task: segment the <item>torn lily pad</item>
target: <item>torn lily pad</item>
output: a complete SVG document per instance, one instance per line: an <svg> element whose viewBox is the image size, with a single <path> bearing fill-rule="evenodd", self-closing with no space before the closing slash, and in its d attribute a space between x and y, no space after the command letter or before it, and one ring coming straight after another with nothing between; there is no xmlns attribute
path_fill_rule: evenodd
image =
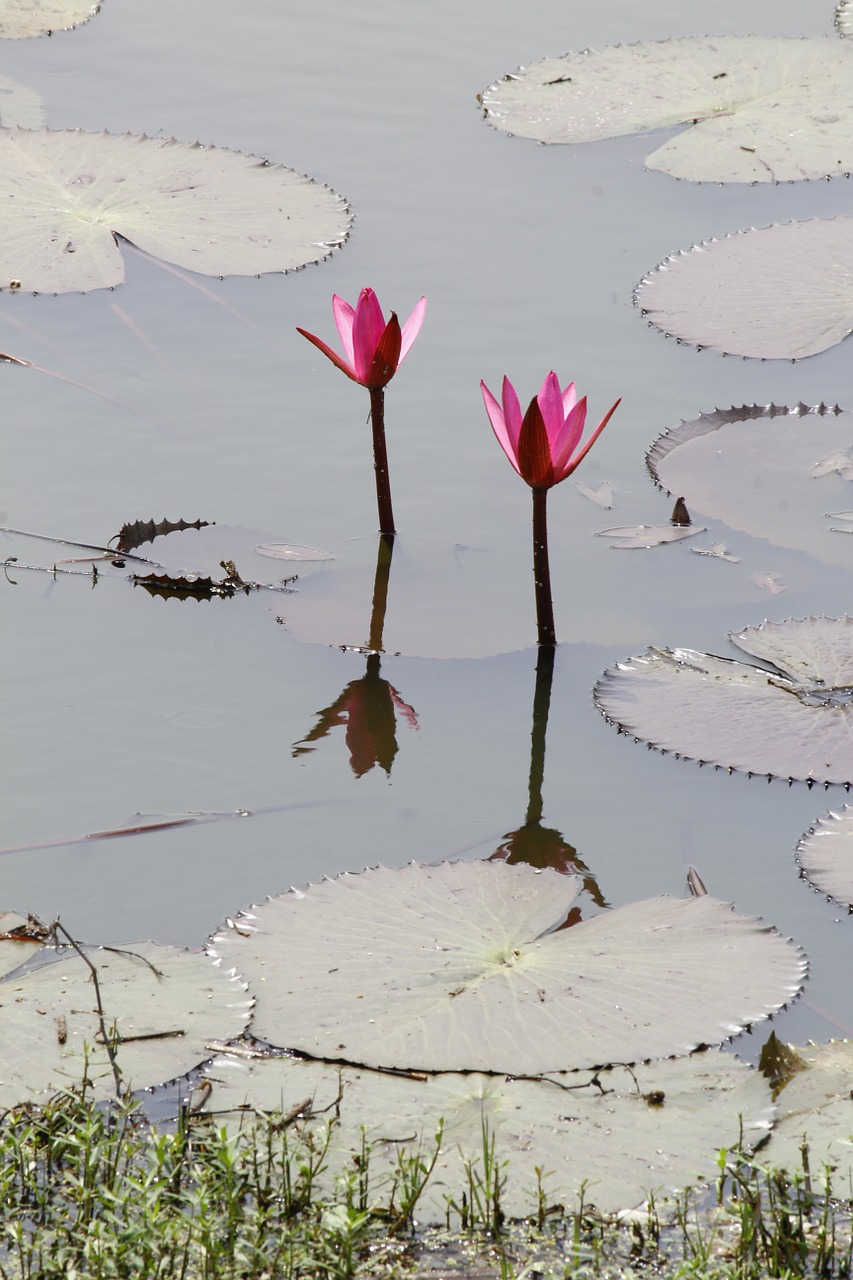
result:
<svg viewBox="0 0 853 1280"><path fill-rule="evenodd" d="M646 158L646 167L694 182L777 182L844 175L853 170L853 60L848 49L835 40L780 37L724 36L671 39L544 58L502 78L482 93L484 117L498 129L547 143L580 143L685 125L690 126Z"/></svg>
<svg viewBox="0 0 853 1280"><path fill-rule="evenodd" d="M853 1100L850 1081L853 1076L853 1044L849 1041L832 1041L822 1045L809 1044L791 1047L804 1065L790 1077L777 1094L779 1117L767 1146L762 1149L762 1163L786 1170L792 1175L809 1176L814 1193L825 1194L829 1181L829 1193L848 1200L853 1176Z"/></svg>
<svg viewBox="0 0 853 1280"><path fill-rule="evenodd" d="M96 968L108 1032L116 1035L116 1054L124 1089L149 1087L183 1074L210 1055L205 1046L209 1039L227 1040L242 1033L248 1021L252 1002L243 983L203 953L145 942L121 948L87 948L87 955ZM62 959L0 981L0 1106L10 1107L31 1099L45 1090L55 1091L81 1084L85 1070L96 1099L115 1096L115 1082L101 1032L96 993L88 966L69 948Z"/></svg>
<svg viewBox="0 0 853 1280"><path fill-rule="evenodd" d="M419 1156L428 1166L441 1131L441 1146L433 1171L415 1211L419 1223L445 1222L449 1199L461 1206L468 1163L483 1176L483 1127L486 1123L506 1180L500 1196L501 1210L513 1219L529 1216L537 1207L537 1168L545 1173L541 1187L548 1206L574 1211L583 1188L584 1203L604 1213L644 1205L650 1193L672 1193L716 1175L720 1147L737 1145L742 1117L744 1145L749 1148L765 1138L774 1113L767 1081L755 1070L719 1050L633 1068L616 1067L569 1082L524 1080L474 1074L403 1077L291 1058L272 1058L253 1062L221 1056L205 1070L214 1087L205 1104L221 1126L224 1112L229 1128L251 1125L251 1118L235 1107L287 1115L299 1108L300 1118L288 1129L288 1144L306 1142L312 1132L320 1146L330 1140L319 1183L329 1189L354 1169L365 1139L370 1145L370 1190L389 1189L402 1156Z"/></svg>
<svg viewBox="0 0 853 1280"><path fill-rule="evenodd" d="M321 1058L378 1067L441 1071L475 1070L528 1075L689 1053L701 1044L720 1043L776 1011L799 991L805 966L801 951L766 925L709 896L679 900L662 897L608 911L565 930L560 928L584 882L580 878L518 864L447 862L347 874L274 898L239 915L211 941L212 951L249 980L258 1000L252 1031L267 1042Z"/></svg>
<svg viewBox="0 0 853 1280"><path fill-rule="evenodd" d="M116 287L124 281L124 264L116 237L124 238L146 253L188 270L208 276L243 275L284 272L323 260L348 237L351 217L345 201L324 185L283 166L223 148L127 134L15 129L0 132L0 201L7 212L0 229L0 280L17 280L24 291L59 293Z"/></svg>
<svg viewBox="0 0 853 1280"><path fill-rule="evenodd" d="M723 521L729 528L768 540L775 545L804 551L815 558L850 569L852 549L827 520L827 512L850 501L849 485L837 466L829 466L826 460L847 451L853 438L853 413L825 403L809 406L801 403L791 406L753 404L717 410L687 421L659 436L645 457L654 481L670 494L685 494L691 509L704 517Z"/></svg>
<svg viewBox="0 0 853 1280"><path fill-rule="evenodd" d="M0 38L11 39L29 38L48 35L75 27L87 21L100 10L100 0L39 0L34 5L33 0L4 0L0 14Z"/></svg>
<svg viewBox="0 0 853 1280"><path fill-rule="evenodd" d="M853 910L853 807L845 804L839 812L831 811L817 822L802 838L797 847L797 858L804 876L817 890Z"/></svg>
<svg viewBox="0 0 853 1280"><path fill-rule="evenodd" d="M612 528L598 531L595 536L600 537L610 537L617 540L613 545L613 549L649 549L656 546L679 541L707 531L705 526L680 526L671 524L656 526L642 525Z"/></svg>
<svg viewBox="0 0 853 1280"><path fill-rule="evenodd" d="M635 303L652 325L681 341L743 357L796 360L819 353L841 342L853 329L853 294L844 284L853 277L853 218L841 216L794 222L734 233L673 254L640 281L634 296Z"/></svg>
<svg viewBox="0 0 853 1280"><path fill-rule="evenodd" d="M754 665L685 648L650 649L609 669L595 687L595 701L606 718L621 731L664 751L726 769L809 783L850 785L853 780L853 617L811 617L759 624L729 637L736 646L766 666Z"/></svg>

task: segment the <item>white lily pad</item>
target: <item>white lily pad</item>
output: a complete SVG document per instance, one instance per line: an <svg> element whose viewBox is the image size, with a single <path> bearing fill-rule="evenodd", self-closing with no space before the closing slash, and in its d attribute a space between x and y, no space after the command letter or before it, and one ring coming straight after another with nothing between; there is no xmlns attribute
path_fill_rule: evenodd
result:
<svg viewBox="0 0 853 1280"><path fill-rule="evenodd" d="M768 665L763 667L684 648L651 649L608 670L596 686L595 699L602 712L618 729L663 751L733 770L813 783L850 785L853 780L853 618L811 617L759 624L729 637L742 651Z"/></svg>
<svg viewBox="0 0 853 1280"><path fill-rule="evenodd" d="M330 1139L320 1185L331 1190L337 1179L353 1171L365 1137L371 1145L368 1173L372 1200L386 1199L401 1156L418 1156L428 1164L435 1149L435 1135L442 1126L441 1151L414 1215L419 1222L444 1222L449 1198L460 1204L467 1187L466 1162L483 1176L483 1122L487 1123L506 1182L499 1200L508 1217L528 1216L537 1209L537 1167L543 1171L542 1188L547 1205L575 1209L583 1186L585 1204L606 1213L645 1204L649 1194L670 1193L714 1176L720 1147L737 1145L741 1118L747 1148L765 1138L774 1113L768 1084L759 1073L718 1049L693 1056L630 1069L615 1067L588 1079L572 1078L571 1084L446 1073L414 1079L290 1058L275 1058L251 1062L222 1056L205 1070L214 1087L205 1105L217 1116L243 1105L262 1111L288 1113L301 1104L313 1118L300 1121L288 1134L289 1145L315 1133L315 1146ZM252 1118L239 1113L227 1122L249 1124Z"/></svg>
<svg viewBox="0 0 853 1280"><path fill-rule="evenodd" d="M841 0L836 9L834 19L835 26L837 30L842 37L848 37L853 35L853 3L849 0Z"/></svg>
<svg viewBox="0 0 853 1280"><path fill-rule="evenodd" d="M777 1095L779 1117L768 1145L761 1153L762 1163L804 1175L803 1145L807 1144L807 1155L812 1187L817 1195L826 1190L826 1174L830 1174L830 1192L849 1200L853 1171L853 1098L850 1093L853 1074L853 1044L849 1041L833 1041L822 1045L793 1046L794 1051L807 1066L793 1075Z"/></svg>
<svg viewBox="0 0 853 1280"><path fill-rule="evenodd" d="M273 899L240 915L212 940L212 950L249 980L258 1000L252 1030L261 1040L323 1059L383 1067L434 1071L479 1070L529 1075L688 1053L701 1044L720 1043L774 1012L800 991L805 961L798 949L764 924L709 896L680 900L663 897L611 910L567 929L559 929L583 884L581 879L523 865L447 862L347 874Z"/></svg>
<svg viewBox="0 0 853 1280"><path fill-rule="evenodd" d="M742 36L675 38L545 58L502 78L481 95L486 120L507 132L549 143L578 143L683 125L692 125L646 158L646 167L696 182L781 182L848 174L853 168L853 59L848 48L831 39Z"/></svg>
<svg viewBox="0 0 853 1280"><path fill-rule="evenodd" d="M736 355L765 359L802 359L838 344L853 330L853 296L847 284L853 274L853 217L839 217L792 222L738 232L673 254L641 280L635 292L635 303L650 322L678 340Z"/></svg>
<svg viewBox="0 0 853 1280"><path fill-rule="evenodd" d="M204 954L145 942L119 949L87 949L88 956L96 967L107 1029L119 1035L116 1051L124 1087L136 1089L151 1086L183 1074L210 1055L205 1046L209 1039L227 1040L240 1034L248 1022L252 1003L243 983ZM46 1090L55 1091L81 1084L85 1068L96 1098L115 1096L115 1084L97 1015L96 994L89 969L77 953L69 950L63 959L0 981L0 1106L9 1107L28 1100Z"/></svg>
<svg viewBox="0 0 853 1280"><path fill-rule="evenodd" d="M670 494L684 494L691 509L705 517L723 521L729 527L849 569L853 560L853 547L837 534L826 516L829 509L849 501L850 490L839 465L829 466L828 459L839 461L853 439L853 413L825 404L809 406L801 403L790 407L775 405L746 405L704 414L658 436L645 457L654 480Z"/></svg>
<svg viewBox="0 0 853 1280"><path fill-rule="evenodd" d="M124 281L124 266L116 235L154 256L196 273L214 276L288 271L326 258L348 235L351 217L345 201L328 188L292 170L231 150L142 136L14 129L0 131L0 200L6 212L0 231L0 281L17 280L26 291L59 293L113 287Z"/></svg>
<svg viewBox="0 0 853 1280"><path fill-rule="evenodd" d="M3 0L0 16L0 38L15 39L41 36L72 28L86 22L100 10L100 0L36 0ZM4 126L10 123L3 119Z"/></svg>
<svg viewBox="0 0 853 1280"><path fill-rule="evenodd" d="M818 890L849 908L853 908L853 807L845 804L839 812L831 811L817 822L801 839L797 848L797 857L805 877Z"/></svg>
<svg viewBox="0 0 853 1280"><path fill-rule="evenodd" d="M683 540L708 530L704 526L692 525L688 527L670 524L657 526L645 525L612 528L596 532L596 536L613 538L617 540L613 545L613 549L649 549L656 546Z"/></svg>

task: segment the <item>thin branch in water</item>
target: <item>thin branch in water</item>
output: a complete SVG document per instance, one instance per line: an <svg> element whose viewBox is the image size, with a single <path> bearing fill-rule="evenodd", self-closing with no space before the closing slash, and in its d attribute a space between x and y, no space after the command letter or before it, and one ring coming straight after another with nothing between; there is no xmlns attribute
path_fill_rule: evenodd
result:
<svg viewBox="0 0 853 1280"><path fill-rule="evenodd" d="M170 360L164 353L117 303L111 302L110 307L113 312L143 346L147 347L160 361L165 366L174 368L174 361Z"/></svg>
<svg viewBox="0 0 853 1280"><path fill-rule="evenodd" d="M170 264L147 253L129 242L123 241L123 248L145 259L149 262L163 270L175 276L184 283L200 292L209 299L226 310L252 331L260 335L265 336L262 329L255 325L241 312L218 296L212 291L188 274Z"/></svg>
<svg viewBox="0 0 853 1280"><path fill-rule="evenodd" d="M89 970L95 990L97 1011L101 1038L109 1059L115 1085L117 1097L122 1097L122 1085L121 1072L117 1058L114 1039L107 1030L105 1013L102 1002L100 986L96 968L79 944L68 932L57 918L50 926L50 931L58 943L60 933L67 943L85 963Z"/></svg>
<svg viewBox="0 0 853 1280"><path fill-rule="evenodd" d="M71 386L103 399L112 404L138 417L144 417L145 415L118 399L108 394L55 371L42 367L30 361L0 351L0 360L27 368L57 379Z"/></svg>

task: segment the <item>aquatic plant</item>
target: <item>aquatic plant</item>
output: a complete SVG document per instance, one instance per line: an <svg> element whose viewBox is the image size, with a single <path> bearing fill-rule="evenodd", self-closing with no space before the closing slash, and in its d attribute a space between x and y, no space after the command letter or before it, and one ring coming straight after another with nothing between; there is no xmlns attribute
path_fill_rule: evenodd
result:
<svg viewBox="0 0 853 1280"><path fill-rule="evenodd" d="M297 330L327 356L346 376L369 390L380 532L388 536L395 533L384 429L384 388L394 375L414 342L422 326L426 308L426 298L422 297L402 327L394 311L386 324L376 293L367 286L361 291L355 308L337 295L333 295L332 305L335 321L346 355L345 360L320 338L297 326Z"/></svg>
<svg viewBox="0 0 853 1280"><path fill-rule="evenodd" d="M533 491L533 549L538 635L539 645L556 645L547 538L547 492L574 472L609 421L621 398L616 401L583 445L579 447L585 424L587 405L586 396L578 400L573 381L562 391L556 374L551 370L523 416L516 391L507 377L503 379L501 404L482 380L480 384L485 405L495 436L515 470Z"/></svg>

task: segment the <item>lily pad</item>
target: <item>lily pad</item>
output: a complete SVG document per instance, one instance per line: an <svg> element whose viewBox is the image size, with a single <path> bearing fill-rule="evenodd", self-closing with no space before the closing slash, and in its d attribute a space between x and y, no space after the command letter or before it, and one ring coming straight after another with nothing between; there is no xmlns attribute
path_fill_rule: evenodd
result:
<svg viewBox="0 0 853 1280"><path fill-rule="evenodd" d="M767 666L758 666L685 648L651 649L608 670L596 686L594 697L604 716L620 730L661 750L731 770L814 783L850 785L853 780L853 617L811 617L759 624L729 637L739 648Z"/></svg>
<svg viewBox="0 0 853 1280"><path fill-rule="evenodd" d="M100 10L100 0L39 0L34 5L33 0L4 0L0 17L0 38L15 39L49 35L56 31L66 30L85 23ZM3 125L10 123L3 119Z"/></svg>
<svg viewBox="0 0 853 1280"><path fill-rule="evenodd" d="M584 1203L606 1213L642 1205L651 1193L670 1193L715 1175L720 1147L737 1145L741 1116L746 1147L765 1138L774 1113L768 1084L759 1074L723 1051L711 1050L691 1057L632 1068L616 1067L566 1084L470 1074L407 1078L289 1058L274 1058L249 1063L223 1055L206 1068L214 1087L205 1105L218 1117L239 1106L286 1115L299 1107L303 1116L289 1132L288 1144L315 1136L315 1147L330 1138L319 1185L331 1189L339 1178L354 1171L364 1138L372 1145L368 1171L372 1196L385 1195L403 1157L419 1156L428 1166L441 1128L441 1146L433 1171L414 1213L419 1222L445 1222L448 1199L461 1206L463 1191L469 1194L466 1164L485 1181L483 1166L483 1124L487 1125L506 1182L500 1196L501 1209L510 1217L528 1216L537 1209L537 1169L544 1171L542 1189L547 1206L575 1209L583 1187ZM251 1118L237 1113L227 1124L250 1123Z"/></svg>
<svg viewBox="0 0 853 1280"><path fill-rule="evenodd" d="M820 560L849 569L853 560L853 547L835 533L826 512L850 501L850 489L839 465L829 467L827 460L849 449L853 436L853 414L834 405L806 405L801 403L790 407L777 405L746 405L704 414L660 435L645 456L654 481L669 493L685 494L691 508L705 517L723 521L730 528L763 538L777 546L797 548Z"/></svg>
<svg viewBox="0 0 853 1280"><path fill-rule="evenodd" d="M617 540L613 545L613 549L649 549L656 546L682 540L706 531L706 527L697 525L686 527L670 524L660 526L642 525L606 529L598 532L596 536L613 538Z"/></svg>
<svg viewBox="0 0 853 1280"><path fill-rule="evenodd" d="M675 38L542 59L504 77L481 95L485 118L501 130L547 143L579 143L684 125L692 126L645 158L648 168L696 182L781 182L848 174L853 168L853 60L848 49L832 39L742 36Z"/></svg>
<svg viewBox="0 0 853 1280"><path fill-rule="evenodd" d="M115 287L124 281L124 265L117 241L118 235L156 257L196 273L213 276L289 271L324 259L347 239L351 217L345 201L325 186L280 165L226 149L142 136L14 129L0 131L0 201L7 212L0 230L0 280L17 280L25 291L58 293Z"/></svg>
<svg viewBox="0 0 853 1280"><path fill-rule="evenodd" d="M797 848L797 857L805 877L816 889L853 910L853 807L845 804L839 812L831 811L817 822L801 839Z"/></svg>
<svg viewBox="0 0 853 1280"><path fill-rule="evenodd" d="M381 1067L441 1071L476 1070L528 1075L689 1053L701 1044L720 1043L774 1012L799 992L805 967L801 952L767 926L708 896L679 900L662 897L611 910L567 929L559 929L583 884L581 878L519 865L447 862L347 874L273 899L240 915L212 940L212 950L246 977L259 999L252 1029L261 1040L321 1058Z"/></svg>
<svg viewBox="0 0 853 1280"><path fill-rule="evenodd" d="M841 342L853 329L853 296L846 284L853 275L853 218L838 215L834 218L792 222L738 232L673 254L640 281L633 300L648 320L666 334L685 342L744 357L795 360L816 354Z"/></svg>
<svg viewBox="0 0 853 1280"><path fill-rule="evenodd" d="M842 37L848 37L853 34L853 3L849 0L841 0L836 9L834 19L834 23L837 30Z"/></svg>
<svg viewBox="0 0 853 1280"><path fill-rule="evenodd" d="M117 1034L116 1052L124 1087L139 1089L182 1075L211 1054L204 1048L209 1039L228 1039L240 1034L248 1022L252 1002L242 981L202 953L145 942L118 949L87 949L87 955L96 968L108 1032ZM114 1097L115 1084L102 1036L91 973L79 955L70 950L64 958L0 981L0 1107L10 1107L48 1091L80 1085L85 1069L96 1098Z"/></svg>
<svg viewBox="0 0 853 1280"><path fill-rule="evenodd" d="M768 1145L762 1152L762 1163L804 1175L803 1146L807 1147L808 1170L813 1190L818 1194L825 1192L827 1174L830 1181L830 1192L849 1200L853 1169L853 1101L850 1082L853 1075L853 1044L849 1041L834 1041L821 1045L793 1046L806 1068L796 1072L777 1094L779 1117Z"/></svg>

